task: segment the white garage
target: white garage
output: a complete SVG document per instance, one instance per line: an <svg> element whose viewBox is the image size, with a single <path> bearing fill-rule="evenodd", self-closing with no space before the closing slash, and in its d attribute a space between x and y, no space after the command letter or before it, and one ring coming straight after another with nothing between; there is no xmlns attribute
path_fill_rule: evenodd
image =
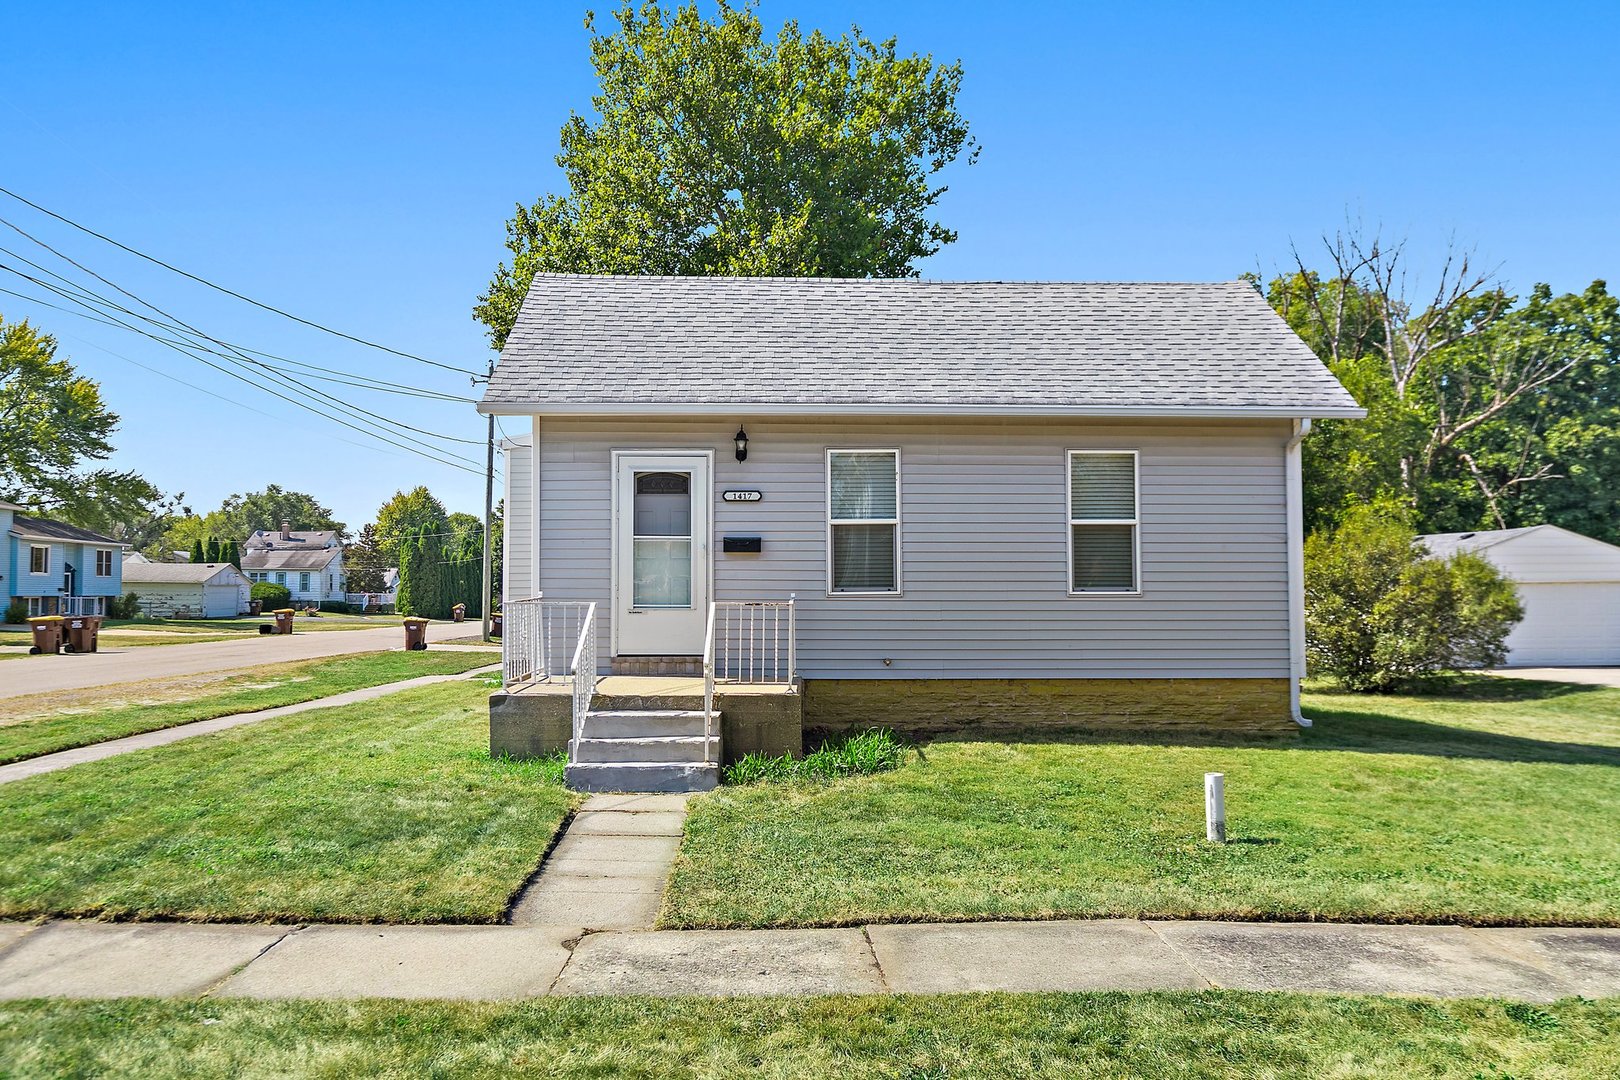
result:
<svg viewBox="0 0 1620 1080"><path fill-rule="evenodd" d="M123 567L123 585L125 592L136 592L141 613L153 617L210 618L232 617L247 612L250 588L247 578L230 563L155 563L126 560Z"/></svg>
<svg viewBox="0 0 1620 1080"><path fill-rule="evenodd" d="M1488 560L1517 584L1526 615L1507 640L1510 666L1620 666L1620 548L1550 524L1516 529L1428 535L1419 538L1434 555L1445 556L1468 550Z"/></svg>

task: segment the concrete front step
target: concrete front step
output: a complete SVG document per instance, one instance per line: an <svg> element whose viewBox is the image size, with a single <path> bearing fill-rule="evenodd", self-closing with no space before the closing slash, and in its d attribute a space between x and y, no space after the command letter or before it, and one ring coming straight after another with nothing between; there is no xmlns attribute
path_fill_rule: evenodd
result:
<svg viewBox="0 0 1620 1080"><path fill-rule="evenodd" d="M651 709L625 709L597 711L593 709L584 719L583 736L588 739L627 739L695 736L700 737L705 734L705 720L703 710Z"/></svg>
<svg viewBox="0 0 1620 1080"><path fill-rule="evenodd" d="M720 771L718 764L684 763L601 763L575 762L566 767L566 784L572 790L590 792L685 792L708 791L718 786Z"/></svg>
<svg viewBox="0 0 1620 1080"><path fill-rule="evenodd" d="M705 763L708 759L709 740L700 735L680 736L583 738L576 744L574 760L580 763Z"/></svg>

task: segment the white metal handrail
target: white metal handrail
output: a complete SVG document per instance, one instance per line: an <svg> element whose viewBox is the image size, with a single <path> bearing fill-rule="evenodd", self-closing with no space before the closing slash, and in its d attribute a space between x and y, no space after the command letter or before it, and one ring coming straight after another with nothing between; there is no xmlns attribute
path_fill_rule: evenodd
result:
<svg viewBox="0 0 1620 1080"><path fill-rule="evenodd" d="M569 761L576 760L579 741L583 736L584 720L590 709L597 673L597 657L595 623L596 605L593 601L587 607L582 618L577 644L573 652L570 668L570 677L572 681L572 737L569 750Z"/></svg>
<svg viewBox="0 0 1620 1080"><path fill-rule="evenodd" d="M796 597L784 601L717 601L711 603L705 637L703 660L705 736L711 749L716 739L714 697L717 682L739 684L784 683L795 693L797 682L796 651Z"/></svg>
<svg viewBox="0 0 1620 1080"><path fill-rule="evenodd" d="M531 597L507 601L502 606L502 643L503 685L509 687L518 683L543 680L548 674L544 655L546 635L542 634L543 622L542 594Z"/></svg>
<svg viewBox="0 0 1620 1080"><path fill-rule="evenodd" d="M67 616L99 616L104 614L105 610L106 596L67 596L60 599L60 614Z"/></svg>

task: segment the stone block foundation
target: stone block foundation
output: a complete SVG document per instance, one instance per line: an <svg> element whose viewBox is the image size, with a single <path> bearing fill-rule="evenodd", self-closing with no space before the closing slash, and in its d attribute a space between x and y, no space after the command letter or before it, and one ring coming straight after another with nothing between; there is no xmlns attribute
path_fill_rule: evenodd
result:
<svg viewBox="0 0 1620 1080"><path fill-rule="evenodd" d="M1006 733L1039 728L1203 734L1292 734L1299 730L1290 717L1288 679L1055 679L910 679L806 680L803 724L808 728L831 730L882 727L913 734L960 732Z"/></svg>

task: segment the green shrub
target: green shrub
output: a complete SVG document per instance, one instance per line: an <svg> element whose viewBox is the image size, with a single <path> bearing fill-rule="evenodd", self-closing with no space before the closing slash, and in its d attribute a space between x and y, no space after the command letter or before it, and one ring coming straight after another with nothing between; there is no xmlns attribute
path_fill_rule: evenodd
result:
<svg viewBox="0 0 1620 1080"><path fill-rule="evenodd" d="M318 609L323 612L348 615L356 613L357 605L342 601L327 600L319 602Z"/></svg>
<svg viewBox="0 0 1620 1080"><path fill-rule="evenodd" d="M848 776L863 775L892 770L902 765L909 749L888 729L872 729L835 736L800 759L787 754L774 757L750 753L724 769L724 781L729 784L747 784L765 781L826 781Z"/></svg>
<svg viewBox="0 0 1620 1080"><path fill-rule="evenodd" d="M106 606L106 615L108 619L129 620L137 618L140 614L138 594L132 591L121 596L108 599Z"/></svg>
<svg viewBox="0 0 1620 1080"><path fill-rule="evenodd" d="M261 609L267 611L285 608L291 605L291 593L287 587L271 582L258 582L252 585L250 592L250 599L261 601Z"/></svg>
<svg viewBox="0 0 1620 1080"><path fill-rule="evenodd" d="M30 613L26 599L18 598L11 601L5 610L4 621L9 624L25 624Z"/></svg>
<svg viewBox="0 0 1620 1080"><path fill-rule="evenodd" d="M1305 609L1308 663L1313 673L1330 675L1355 692L1389 692L1416 687L1442 673L1500 665L1506 658L1505 638L1524 615L1515 587L1497 569L1477 555L1462 553L1446 558L1433 557L1418 543L1412 530L1386 512L1363 507L1348 514L1337 530L1312 535L1305 543L1306 580Z"/></svg>

